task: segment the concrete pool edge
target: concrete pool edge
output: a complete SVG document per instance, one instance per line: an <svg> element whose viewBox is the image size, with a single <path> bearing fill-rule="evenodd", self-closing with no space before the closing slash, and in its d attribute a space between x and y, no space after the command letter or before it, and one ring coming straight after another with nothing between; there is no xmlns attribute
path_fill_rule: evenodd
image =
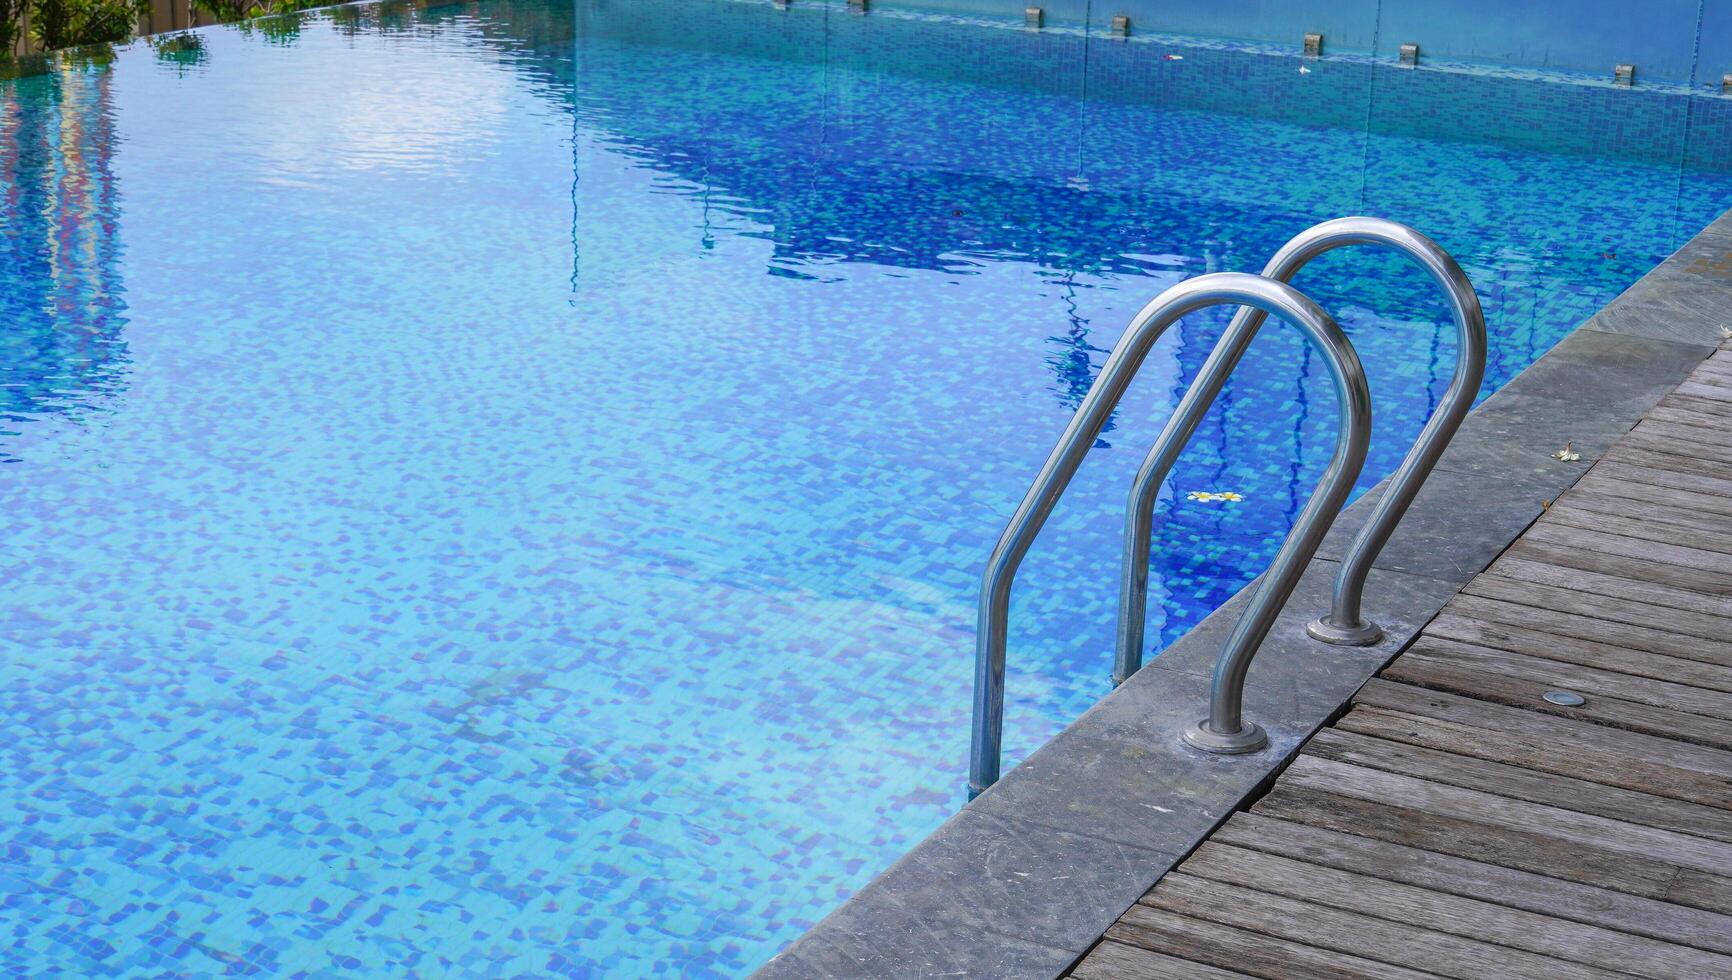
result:
<svg viewBox="0 0 1732 980"><path fill-rule="evenodd" d="M1379 560L1367 588L1366 611L1390 633L1376 648L1329 647L1306 638L1302 625L1324 608L1336 564L1353 530L1366 518L1375 489L1343 514L1258 655L1246 689L1246 714L1269 729L1272 748L1248 757L1210 757L1181 745L1178 732L1204 714L1212 664L1248 596L1242 591L760 969L759 977L972 975L1050 977L1066 971L1114 920L1246 799L1275 777L1309 736L1332 719L1361 685L1399 652L1462 586L1496 557L1609 447L1718 346L1732 310L1732 211L1720 217L1476 409ZM1575 463L1552 458L1568 442L1581 456Z"/></svg>

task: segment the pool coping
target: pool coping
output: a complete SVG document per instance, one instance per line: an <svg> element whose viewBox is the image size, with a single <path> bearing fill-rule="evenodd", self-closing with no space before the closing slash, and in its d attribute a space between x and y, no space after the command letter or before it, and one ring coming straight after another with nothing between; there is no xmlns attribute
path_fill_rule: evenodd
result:
<svg viewBox="0 0 1732 980"><path fill-rule="evenodd" d="M1271 749L1249 756L1210 756L1184 747L1178 733L1205 713L1212 665L1251 588L1240 592L760 969L758 978L972 975L1051 978L1066 971L1124 911L1244 802L1270 783L1312 733L1332 721L1360 686L1397 655L1454 594L1508 546L1607 449L1716 349L1732 319L1732 213L1723 214L1474 410L1374 567L1366 589L1366 611L1389 635L1375 648L1332 647L1307 638L1302 625L1326 607L1333 575L1350 536L1365 519L1381 485L1343 512L1252 665L1246 688L1246 716L1269 730ZM1576 462L1552 457L1568 442L1581 456Z"/></svg>

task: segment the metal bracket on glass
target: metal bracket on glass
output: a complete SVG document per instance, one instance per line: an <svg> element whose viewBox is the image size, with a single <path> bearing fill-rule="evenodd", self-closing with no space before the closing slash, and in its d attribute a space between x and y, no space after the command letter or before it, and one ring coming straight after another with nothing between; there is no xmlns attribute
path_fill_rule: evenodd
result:
<svg viewBox="0 0 1732 980"><path fill-rule="evenodd" d="M1284 281L1240 273L1214 273L1196 277L1169 288L1139 312L1114 350L998 540L986 567L979 606L970 770L970 797L990 787L1000 776L1007 625L1011 589L1018 566L1156 341L1177 319L1205 308L1229 304L1254 308L1265 316L1272 312L1299 327L1324 355L1335 383L1341 421L1334 456L1216 664L1209 717L1184 735L1189 743L1212 751L1251 752L1267 743L1261 728L1242 719L1243 682L1251 660L1347 496L1362 466L1369 440L1371 413L1369 387L1357 354L1333 318ZM1156 443L1159 459L1175 458L1240 355L1224 336ZM1235 336L1247 344L1256 330L1240 330ZM1145 588L1148 563L1141 565Z"/></svg>

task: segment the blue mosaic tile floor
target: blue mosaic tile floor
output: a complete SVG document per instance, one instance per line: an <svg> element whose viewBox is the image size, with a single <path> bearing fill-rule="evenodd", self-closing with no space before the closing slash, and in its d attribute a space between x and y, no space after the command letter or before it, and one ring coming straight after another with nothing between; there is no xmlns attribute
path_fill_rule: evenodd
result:
<svg viewBox="0 0 1732 980"><path fill-rule="evenodd" d="M1136 42L811 3L488 1L457 6L339 8L0 83L0 753L0 968L13 975L742 975L940 824L962 802L976 579L990 544L1131 313L1166 285L1204 270L1256 270L1289 234L1338 213L1376 213L1415 223L1456 252L1480 289L1493 331L1489 392L1732 203L1727 100L1470 72L1417 72L1218 46ZM1330 450L1333 421L1327 378L1290 330L1269 330L1202 429L1163 503L1151 582L1161 637L1178 636L1260 570ZM1121 501L1138 459L1224 320L1202 316L1167 338L1026 564L1014 610L1007 748L1024 756L1107 689ZM1389 256L1330 255L1300 283L1341 317L1371 370L1380 426L1366 485L1393 467L1449 378L1452 328L1420 275Z"/></svg>

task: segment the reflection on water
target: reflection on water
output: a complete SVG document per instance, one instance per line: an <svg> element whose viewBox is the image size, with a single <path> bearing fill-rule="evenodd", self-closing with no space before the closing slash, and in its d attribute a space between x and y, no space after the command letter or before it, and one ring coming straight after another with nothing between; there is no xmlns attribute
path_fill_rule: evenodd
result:
<svg viewBox="0 0 1732 980"><path fill-rule="evenodd" d="M1067 311L1067 327L1062 335L1047 338L1055 352L1046 360L1053 370L1057 382L1054 390L1059 396L1060 403L1073 411L1079 408L1111 349L1090 344L1088 322L1080 313L1076 302L1074 273L1066 271L1062 280L1064 300ZM1118 415L1116 409L1103 425L1101 437L1096 440L1096 448L1110 448L1104 437L1116 428Z"/></svg>
<svg viewBox="0 0 1732 980"><path fill-rule="evenodd" d="M125 312L120 265L119 196L112 172L112 155L117 151L108 71L75 68L13 82L10 97L0 98L0 326L0 459L6 459L6 444L21 424L48 415L82 416L125 387L127 351L122 334Z"/></svg>

